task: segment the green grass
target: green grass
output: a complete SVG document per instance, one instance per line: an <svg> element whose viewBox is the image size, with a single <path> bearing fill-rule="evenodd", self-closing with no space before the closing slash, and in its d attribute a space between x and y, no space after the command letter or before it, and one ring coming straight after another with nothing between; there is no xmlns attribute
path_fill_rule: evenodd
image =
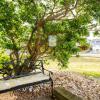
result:
<svg viewBox="0 0 100 100"><path fill-rule="evenodd" d="M75 57L72 57L69 61L69 66L67 70L69 71L73 71L81 73L89 76L100 77L100 58L92 57L77 57L79 58Z"/></svg>
<svg viewBox="0 0 100 100"><path fill-rule="evenodd" d="M50 70L57 71L59 70L66 71L78 72L89 76L97 77L100 77L100 58L92 57L74 57L70 58L68 66L70 67L66 68L60 69L61 67L57 65L57 61L53 61L49 60L50 64L49 62L49 65L45 66Z"/></svg>

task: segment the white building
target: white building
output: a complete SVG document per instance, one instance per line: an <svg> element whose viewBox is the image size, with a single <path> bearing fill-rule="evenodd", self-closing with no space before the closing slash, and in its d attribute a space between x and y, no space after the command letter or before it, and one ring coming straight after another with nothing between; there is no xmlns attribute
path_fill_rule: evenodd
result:
<svg viewBox="0 0 100 100"><path fill-rule="evenodd" d="M92 53L100 53L100 37L94 36L93 32L91 30L89 37L87 37L88 44L89 43L90 43L92 51Z"/></svg>

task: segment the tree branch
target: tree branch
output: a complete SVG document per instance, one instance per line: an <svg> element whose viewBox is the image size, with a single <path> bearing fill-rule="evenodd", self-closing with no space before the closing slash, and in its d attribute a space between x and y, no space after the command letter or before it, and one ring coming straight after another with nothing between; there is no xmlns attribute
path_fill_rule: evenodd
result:
<svg viewBox="0 0 100 100"><path fill-rule="evenodd" d="M62 8L56 11L56 12L53 12L53 14L48 15L45 19L46 21L52 21L52 20L56 20L56 19L60 18L60 16L62 16L63 15L64 18L70 10L71 11L74 10L77 6L78 5L78 0L76 0L75 5L72 8L69 7L69 5L66 5L64 8ZM62 17L61 17L62 18Z"/></svg>
<svg viewBox="0 0 100 100"><path fill-rule="evenodd" d="M29 38L29 40L27 44L28 49L30 54L31 54L32 50L32 48L30 46L32 41L33 35L37 30L37 19L35 25L35 26L32 30L32 32Z"/></svg>

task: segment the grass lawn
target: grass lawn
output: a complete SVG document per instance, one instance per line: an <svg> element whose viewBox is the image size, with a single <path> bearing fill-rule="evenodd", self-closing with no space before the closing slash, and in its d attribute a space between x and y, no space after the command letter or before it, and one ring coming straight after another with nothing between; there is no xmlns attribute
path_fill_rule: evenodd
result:
<svg viewBox="0 0 100 100"><path fill-rule="evenodd" d="M74 57L70 58L68 66L70 67L66 68L60 69L60 66L57 65L57 61L53 61L49 60L50 64L49 62L50 65L46 65L46 66L49 70L58 71L56 70L69 71L78 72L83 74L96 77L100 77L100 58L92 57Z"/></svg>
<svg viewBox="0 0 100 100"><path fill-rule="evenodd" d="M67 70L69 71L73 71L82 73L86 75L97 77L100 77L100 58L92 57L72 57L69 61L69 66Z"/></svg>

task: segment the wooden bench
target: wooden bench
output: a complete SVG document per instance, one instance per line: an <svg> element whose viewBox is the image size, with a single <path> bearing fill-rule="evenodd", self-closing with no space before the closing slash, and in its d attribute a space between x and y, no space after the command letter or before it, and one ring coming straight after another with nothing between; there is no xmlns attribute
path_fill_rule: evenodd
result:
<svg viewBox="0 0 100 100"><path fill-rule="evenodd" d="M58 87L54 89L54 95L57 100L84 100L80 97L79 97L76 95L66 90L62 87Z"/></svg>
<svg viewBox="0 0 100 100"><path fill-rule="evenodd" d="M42 69L41 70L37 69L39 70L35 69L37 70L31 72L27 74L15 76L9 79L5 80L6 79L1 79L0 82L0 93L2 93L14 90L23 88L29 86L35 85L48 82L51 82L52 96L53 94L53 82L51 76L52 72L45 69L44 70L43 64L41 61L42 64L41 65Z"/></svg>

